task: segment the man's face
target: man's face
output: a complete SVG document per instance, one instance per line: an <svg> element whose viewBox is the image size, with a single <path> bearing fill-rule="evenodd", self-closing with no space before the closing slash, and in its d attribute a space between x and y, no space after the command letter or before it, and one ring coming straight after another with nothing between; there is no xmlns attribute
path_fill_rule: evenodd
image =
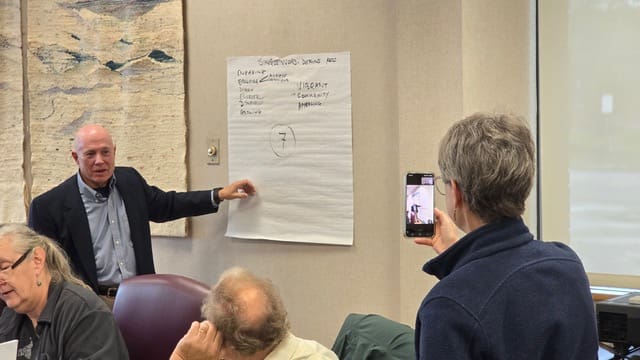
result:
<svg viewBox="0 0 640 360"><path fill-rule="evenodd" d="M101 128L96 128L85 131L81 131L76 138L76 146L74 151L72 151L72 157L78 165L81 177L86 184L92 188L97 188L106 186L114 171L115 165L115 147L111 138L107 131Z"/></svg>

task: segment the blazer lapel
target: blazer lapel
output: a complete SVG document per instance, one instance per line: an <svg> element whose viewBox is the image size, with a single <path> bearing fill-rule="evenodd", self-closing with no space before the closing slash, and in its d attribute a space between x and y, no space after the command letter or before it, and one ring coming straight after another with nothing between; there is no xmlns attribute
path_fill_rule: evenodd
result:
<svg viewBox="0 0 640 360"><path fill-rule="evenodd" d="M77 181L73 181L75 185L72 194L65 199L64 215L63 219L66 219L65 230L69 232L70 237L77 252L82 269L76 269L76 271L85 273L90 286L97 287L97 271L95 261L95 257L90 230L85 208L80 195Z"/></svg>

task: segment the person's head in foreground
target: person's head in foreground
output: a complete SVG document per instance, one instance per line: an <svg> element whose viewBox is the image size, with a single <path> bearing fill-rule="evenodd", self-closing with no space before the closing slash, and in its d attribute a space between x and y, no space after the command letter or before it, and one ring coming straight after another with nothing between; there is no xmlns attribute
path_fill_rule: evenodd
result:
<svg viewBox="0 0 640 360"><path fill-rule="evenodd" d="M0 342L18 339L18 359L76 359L99 358L128 359L127 348L111 313L102 300L72 273L66 254L58 247L57 243L22 224L0 224L0 299L7 304L0 316Z"/></svg>
<svg viewBox="0 0 640 360"><path fill-rule="evenodd" d="M277 345L284 339L289 330L289 323L287 319L287 312L276 288L271 281L257 277L243 268L235 267L224 272L206 300L202 309L203 316L214 324L223 337L223 346L222 353L225 358L249 358L247 357L264 358Z"/></svg>
<svg viewBox="0 0 640 360"><path fill-rule="evenodd" d="M27 315L35 323L46 304L49 291L49 286L52 282L57 283L66 281L86 287L83 282L73 275L65 254L53 240L38 234L23 224L5 224L0 226L0 297L8 307L18 313Z"/></svg>
<svg viewBox="0 0 640 360"><path fill-rule="evenodd" d="M521 216L525 209L525 202L532 188L535 170L535 146L529 129L524 119L509 114L496 114L476 113L454 124L441 140L439 151L438 162L445 188L446 197L449 214L458 227L466 231L472 230L467 218L457 216L460 207L477 216L479 222L488 223L507 217L513 218Z"/></svg>
<svg viewBox="0 0 640 360"><path fill-rule="evenodd" d="M258 277L243 268L235 267L224 272L204 302L201 315L208 320L201 323L194 322L189 331L179 343L170 360L257 360L298 359L337 360L335 353L315 341L298 338L291 333L286 310L277 289L270 280Z"/></svg>
<svg viewBox="0 0 640 360"><path fill-rule="evenodd" d="M439 187L444 194L448 218L453 221L448 221L436 211L436 235L432 238L417 238L416 243L432 246L437 253L441 253L454 243L459 237L456 228L468 233L486 224L507 218L520 218L525 211L525 204L533 185L535 170L535 146L527 123L520 117L508 114L476 113L453 124L440 141L438 160L440 171Z"/></svg>

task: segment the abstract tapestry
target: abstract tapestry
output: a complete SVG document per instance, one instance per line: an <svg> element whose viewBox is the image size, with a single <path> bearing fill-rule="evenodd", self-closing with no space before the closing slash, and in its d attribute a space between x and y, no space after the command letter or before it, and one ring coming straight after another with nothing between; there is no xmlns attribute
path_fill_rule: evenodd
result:
<svg viewBox="0 0 640 360"><path fill-rule="evenodd" d="M0 140L0 169L0 222L24 222L26 218L24 201L25 181L23 170L23 103L22 62L20 12L20 0L0 0Z"/></svg>
<svg viewBox="0 0 640 360"><path fill-rule="evenodd" d="M152 184L166 190L184 191L186 187L186 140L184 74L184 48L181 0L59 0L55 1L28 1L26 35L27 39L26 64L28 91L28 127L30 131L31 170L32 178L31 197L37 196L74 174L77 168L70 155L72 140L76 130L83 125L93 123L102 124L110 130L116 144L117 165L134 166ZM181 220L152 226L153 235L186 236L186 220Z"/></svg>

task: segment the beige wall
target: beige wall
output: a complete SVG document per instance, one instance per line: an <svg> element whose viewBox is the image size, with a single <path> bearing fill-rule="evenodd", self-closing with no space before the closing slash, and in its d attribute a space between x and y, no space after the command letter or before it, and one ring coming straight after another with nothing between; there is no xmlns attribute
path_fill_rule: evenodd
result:
<svg viewBox="0 0 640 360"><path fill-rule="evenodd" d="M192 237L188 239L155 239L155 258L158 272L182 273L207 282L214 282L222 270L234 265L241 265L270 278L279 286L288 308L293 329L296 334L331 345L344 318L349 312L378 313L413 326L417 306L436 280L420 272L423 263L434 255L431 249L419 247L402 237L402 178L407 170L436 170L437 142L452 121L477 110L509 110L529 115L534 84L530 81L529 0L473 0L326 0L321 2L293 0L185 1L186 29L190 188L200 189L227 183L226 140L226 58L230 56L263 55L349 51L351 55L354 186L354 245L349 247L284 243L225 238L226 203L218 214L192 219ZM206 165L206 138L221 138L221 165ZM439 197L437 206L445 206Z"/></svg>

